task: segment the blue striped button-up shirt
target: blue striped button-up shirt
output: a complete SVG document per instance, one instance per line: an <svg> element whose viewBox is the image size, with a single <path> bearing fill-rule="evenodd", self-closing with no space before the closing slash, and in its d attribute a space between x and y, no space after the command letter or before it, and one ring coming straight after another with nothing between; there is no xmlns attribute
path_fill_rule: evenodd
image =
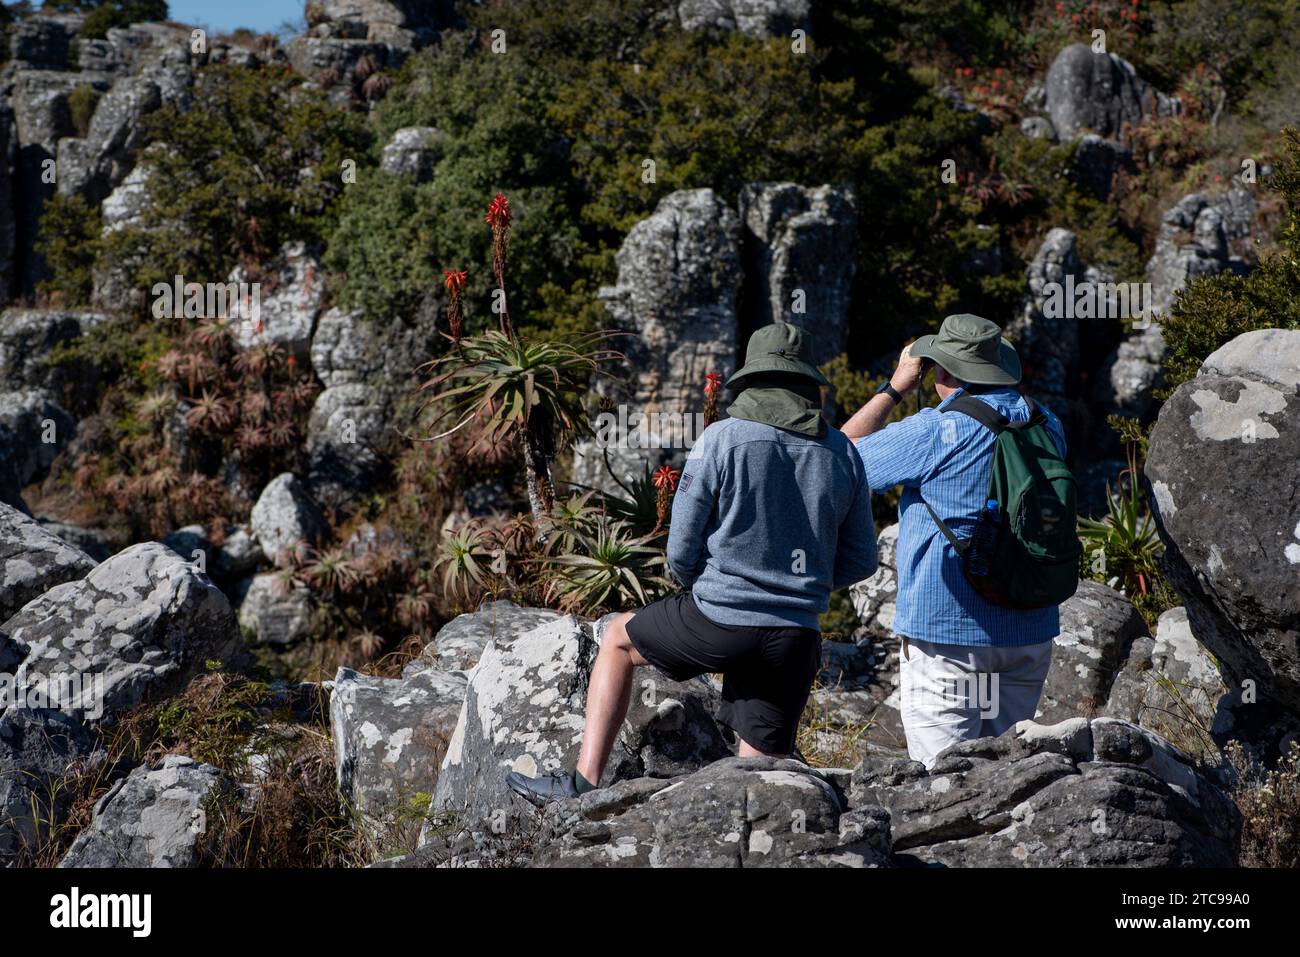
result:
<svg viewBox="0 0 1300 957"><path fill-rule="evenodd" d="M1057 607L1025 611L997 607L981 598L964 578L957 553L938 528L923 503L922 495L961 540L970 536L987 497L995 434L965 413L942 411L959 393L952 394L937 409L929 408L857 441L871 489L877 493L902 485L896 561L898 588L894 632L899 635L940 644L1003 647L1032 644L1052 639L1060 632ZM975 394L1011 421L1025 421L1029 415L1028 405L1013 388ZM1065 436L1058 418L1046 409L1048 431L1064 456Z"/></svg>

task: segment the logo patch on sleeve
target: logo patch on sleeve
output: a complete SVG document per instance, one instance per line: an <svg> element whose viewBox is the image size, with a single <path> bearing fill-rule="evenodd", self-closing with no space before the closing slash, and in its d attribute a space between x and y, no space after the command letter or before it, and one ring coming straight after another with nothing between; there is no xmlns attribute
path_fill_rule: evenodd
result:
<svg viewBox="0 0 1300 957"><path fill-rule="evenodd" d="M690 473L683 473L680 478L678 488L679 491L685 491L689 486L693 477Z"/></svg>

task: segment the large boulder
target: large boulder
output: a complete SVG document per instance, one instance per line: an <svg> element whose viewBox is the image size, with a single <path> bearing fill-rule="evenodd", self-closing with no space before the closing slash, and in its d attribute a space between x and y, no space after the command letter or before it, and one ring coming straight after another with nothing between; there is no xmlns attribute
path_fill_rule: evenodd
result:
<svg viewBox="0 0 1300 957"><path fill-rule="evenodd" d="M1259 698L1300 712L1300 497L1295 494L1296 463L1300 460L1300 331L1260 330L1242 334L1209 356L1194 379L1180 385L1162 408L1151 436L1145 474L1150 482L1157 526L1166 548L1166 568L1185 605L1193 634L1215 657L1232 683L1258 689Z"/></svg>
<svg viewBox="0 0 1300 957"><path fill-rule="evenodd" d="M806 187L790 183L752 183L741 189L739 205L743 230L744 269L751 309L744 321L752 329L780 319L801 325L813 334L813 362L820 365L843 353L848 331L849 307L855 260L857 214L851 189L841 186Z"/></svg>
<svg viewBox="0 0 1300 957"><path fill-rule="evenodd" d="M43 477L60 451L68 444L76 430L75 420L51 400L48 394L39 390L28 389L20 391L0 392L0 502L23 509L19 493L24 486Z"/></svg>
<svg viewBox="0 0 1300 957"><path fill-rule="evenodd" d="M1048 725L1076 717L1090 718L1099 713L1107 701L1111 686L1133 643L1149 633L1145 622L1135 607L1124 595L1096 582L1082 580L1076 593L1060 606L1060 634L1054 639L1051 664L1034 719Z"/></svg>
<svg viewBox="0 0 1300 957"><path fill-rule="evenodd" d="M55 586L83 578L96 564L88 555L47 531L39 524L15 509L0 503L0 621L6 621L24 605Z"/></svg>
<svg viewBox="0 0 1300 957"><path fill-rule="evenodd" d="M335 752L335 765L340 794L370 831L378 837L400 820L419 820L414 808L422 808L434 791L440 765L459 718L467 682L463 674L428 669L400 679L364 675L347 668L338 669L330 700L330 723Z"/></svg>
<svg viewBox="0 0 1300 957"><path fill-rule="evenodd" d="M167 755L157 766L142 765L110 789L96 804L92 821L75 839L59 868L170 868L199 866L202 859L202 845L207 829L207 816L214 798L233 786L218 768L179 755Z"/></svg>
<svg viewBox="0 0 1300 957"><path fill-rule="evenodd" d="M1244 272L1247 266L1246 260L1234 251L1234 247L1245 253L1244 242L1249 237L1257 204L1252 194L1239 184L1219 195L1196 193L1187 195L1163 214L1153 254L1147 264L1147 278L1151 285L1151 306L1154 315L1167 313L1177 294L1193 279L1225 271Z"/></svg>
<svg viewBox="0 0 1300 957"><path fill-rule="evenodd" d="M314 612L309 589L296 583L282 584L280 573L268 572L251 577L240 590L238 610L239 625L250 644L289 645L298 643L313 634Z"/></svg>
<svg viewBox="0 0 1300 957"><path fill-rule="evenodd" d="M811 0L682 0L677 5L679 21L684 30L714 29L729 32L737 32L756 37L789 36L796 29L808 30L810 21Z"/></svg>
<svg viewBox="0 0 1300 957"><path fill-rule="evenodd" d="M870 867L887 865L890 851L888 815L878 805L849 810L832 782L809 766L795 760L732 757L720 760L697 772L667 780L639 778L548 807L542 843L531 862L536 866L671 867L720 868L763 867Z"/></svg>
<svg viewBox="0 0 1300 957"><path fill-rule="evenodd" d="M477 611L461 614L442 627L419 655L405 666L402 675L407 676L430 668L466 672L477 664L487 646L494 641L507 641L515 636L562 617L560 613L547 609L518 606L509 600L487 601Z"/></svg>
<svg viewBox="0 0 1300 957"><path fill-rule="evenodd" d="M300 547L317 545L324 536L328 528L324 515L292 473L283 473L271 481L263 490L251 511L249 525L250 533L257 542L265 555L278 562L284 560Z"/></svg>
<svg viewBox="0 0 1300 957"><path fill-rule="evenodd" d="M890 811L895 859L899 862L951 867L1222 867L1235 865L1240 819L1230 798L1196 768L1191 758L1158 736L1126 722L1108 718L1074 719L1050 726L1024 721L1002 737L962 742L943 751L928 774L919 762L868 753L854 771L849 795L852 805L881 804Z"/></svg>
<svg viewBox="0 0 1300 957"><path fill-rule="evenodd" d="M1088 131L1112 139L1126 138L1125 126L1137 126L1147 117L1175 115L1180 109L1179 101L1160 92L1138 76L1132 65L1114 53L1095 53L1085 44L1077 43L1066 47L1058 54L1048 71L1045 84L1046 104L1056 134L1063 141L1071 140Z"/></svg>
<svg viewBox="0 0 1300 957"><path fill-rule="evenodd" d="M0 715L0 867L24 849L34 850L49 822L62 819L71 794L59 784L79 769L91 773L105 757L98 748L95 735L80 722L57 711L46 709L12 708Z"/></svg>
<svg viewBox="0 0 1300 957"><path fill-rule="evenodd" d="M518 813L522 802L507 789L504 778L509 769L532 775L575 766L584 722L587 684L598 647L593 625L568 615L541 624L525 632L491 640L471 674L465 697L437 782L434 807L473 824ZM691 771L730 753L714 717L719 694L704 677L678 684L655 670L644 669L636 677L629 714L619 735L601 784L634 777L668 777Z"/></svg>
<svg viewBox="0 0 1300 957"><path fill-rule="evenodd" d="M243 647L233 613L223 593L193 565L157 542L134 545L91 570L84 578L58 585L31 601L0 626L0 657L7 647L21 658L17 688L32 702L39 693L50 706L89 721L111 721L146 698L176 690L211 660L232 662Z"/></svg>

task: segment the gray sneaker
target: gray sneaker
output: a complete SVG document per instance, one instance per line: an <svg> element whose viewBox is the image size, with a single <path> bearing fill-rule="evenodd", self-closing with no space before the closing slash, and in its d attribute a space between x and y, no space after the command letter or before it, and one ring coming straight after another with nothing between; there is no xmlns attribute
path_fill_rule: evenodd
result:
<svg viewBox="0 0 1300 957"><path fill-rule="evenodd" d="M507 785L515 793L538 808L550 803L579 796L573 778L572 772L561 771L538 777L529 777L516 772L510 772L506 778Z"/></svg>

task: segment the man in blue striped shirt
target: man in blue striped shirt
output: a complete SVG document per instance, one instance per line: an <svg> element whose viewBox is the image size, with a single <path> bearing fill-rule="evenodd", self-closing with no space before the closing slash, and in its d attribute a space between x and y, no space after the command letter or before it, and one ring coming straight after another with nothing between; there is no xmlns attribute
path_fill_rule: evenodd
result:
<svg viewBox="0 0 1300 957"><path fill-rule="evenodd" d="M1003 733L1018 721L1033 718L1050 663L1052 640L1059 632L1058 607L1019 611L993 605L975 592L962 573L961 560L926 509L927 501L960 539L970 537L987 497L996 435L969 415L945 410L959 394L970 394L1013 422L1028 420L1030 408L1016 389L1021 377L1020 360L995 323L970 314L947 317L938 335L924 336L903 350L896 372L875 397L846 422L842 430L857 446L873 493L902 485L897 561L898 590L894 630L903 640L900 673L900 709L911 756L931 767L940 751L958 741ZM922 383L926 367L932 363L940 404L885 427L891 410ZM1058 418L1046 409L1048 432L1063 456L1066 440Z"/></svg>

